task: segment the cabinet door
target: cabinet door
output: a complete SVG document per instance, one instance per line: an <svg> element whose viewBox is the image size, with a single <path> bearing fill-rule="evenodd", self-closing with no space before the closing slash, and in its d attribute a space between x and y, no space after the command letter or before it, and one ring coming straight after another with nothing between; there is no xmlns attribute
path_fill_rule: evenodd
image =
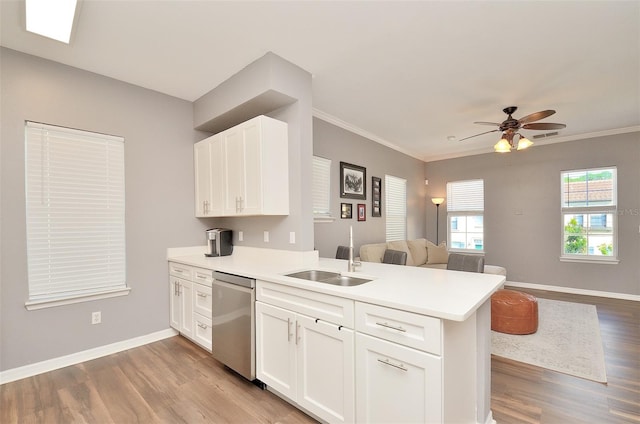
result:
<svg viewBox="0 0 640 424"><path fill-rule="evenodd" d="M260 120L253 120L248 122L241 127L241 137L243 145L241 161L241 167L243 171L243 183L240 194L240 214L250 215L262 213L262 198L263 194L262 179L262 148Z"/></svg>
<svg viewBox="0 0 640 424"><path fill-rule="evenodd" d="M238 215L241 210L241 197L243 192L244 182L244 144L242 138L242 131L238 126L221 133L224 141L224 173L225 177L224 200L224 211L225 215Z"/></svg>
<svg viewBox="0 0 640 424"><path fill-rule="evenodd" d="M179 298L180 308L180 332L185 336L191 338L194 336L193 329L193 283L185 280L180 280Z"/></svg>
<svg viewBox="0 0 640 424"><path fill-rule="evenodd" d="M295 314L280 308L258 302L256 302L256 372L257 378L288 398L295 401L296 397L296 350L294 325L295 327Z"/></svg>
<svg viewBox="0 0 640 424"><path fill-rule="evenodd" d="M440 357L376 338L357 333L356 338L356 421L371 423L437 423L442 422L442 374Z"/></svg>
<svg viewBox="0 0 640 424"><path fill-rule="evenodd" d="M354 387L355 383L354 362L354 332L344 327L318 320L302 315L296 315L296 326L298 359L298 404L324 420L331 422L355 422L354 406L355 398Z"/></svg>
<svg viewBox="0 0 640 424"><path fill-rule="evenodd" d="M170 276L170 326L178 331L182 330L181 329L181 323L180 319L181 315L181 305L179 293L180 293L180 279L176 277Z"/></svg>
<svg viewBox="0 0 640 424"><path fill-rule="evenodd" d="M210 148L209 152L210 174L211 178L210 183L211 187L210 196L210 216L224 216L224 202L226 182L225 170L224 141L220 135L215 135L210 140Z"/></svg>
<svg viewBox="0 0 640 424"><path fill-rule="evenodd" d="M210 216L211 192L211 174L210 151L210 138L198 142L194 146L195 194L195 213L196 217L201 217Z"/></svg>

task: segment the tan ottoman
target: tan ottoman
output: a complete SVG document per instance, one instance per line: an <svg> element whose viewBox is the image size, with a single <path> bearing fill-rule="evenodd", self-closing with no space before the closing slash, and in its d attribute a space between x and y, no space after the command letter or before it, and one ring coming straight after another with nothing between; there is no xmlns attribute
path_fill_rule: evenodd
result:
<svg viewBox="0 0 640 424"><path fill-rule="evenodd" d="M512 290L503 289L498 291L491 296L491 329L498 332L521 335L536 333L538 326L538 305L536 297L525 293Z"/></svg>

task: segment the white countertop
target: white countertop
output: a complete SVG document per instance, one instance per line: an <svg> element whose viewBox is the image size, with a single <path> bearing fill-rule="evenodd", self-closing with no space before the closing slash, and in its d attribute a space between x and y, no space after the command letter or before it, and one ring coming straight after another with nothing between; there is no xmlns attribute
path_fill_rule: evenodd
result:
<svg viewBox="0 0 640 424"><path fill-rule="evenodd" d="M463 321L470 317L505 281L505 277L500 275L452 271L437 269L363 262L361 267L354 273L347 273L347 260L342 260L319 258L317 252L299 252L236 246L232 255L221 257L204 257L204 247L168 249L167 260L193 266L220 271L323 293L454 321ZM288 277L283 275L309 269L318 269L337 272L356 277L373 280L360 286L346 287Z"/></svg>

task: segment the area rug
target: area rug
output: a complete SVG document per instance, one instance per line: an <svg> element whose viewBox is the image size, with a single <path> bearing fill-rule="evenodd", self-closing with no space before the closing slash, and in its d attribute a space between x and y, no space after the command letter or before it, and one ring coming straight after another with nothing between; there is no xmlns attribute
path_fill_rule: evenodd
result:
<svg viewBox="0 0 640 424"><path fill-rule="evenodd" d="M607 382L605 369L604 354L596 308L592 305L542 299L538 299L539 321L538 331L530 335L510 335L492 331L492 354L571 375L603 383Z"/></svg>

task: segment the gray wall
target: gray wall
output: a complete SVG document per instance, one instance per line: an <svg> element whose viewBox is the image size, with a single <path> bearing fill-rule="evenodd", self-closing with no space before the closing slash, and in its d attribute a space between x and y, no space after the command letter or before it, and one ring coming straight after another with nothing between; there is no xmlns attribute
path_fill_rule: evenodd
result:
<svg viewBox="0 0 640 424"><path fill-rule="evenodd" d="M337 245L349 245L349 226L353 226L354 244L357 253L361 244L385 242L385 219L384 178L385 174L407 179L407 235L408 239L425 237L425 185L424 162L406 155L315 117L313 123L313 154L332 160L331 167L331 203L332 215L337 219L331 223L315 223L315 246L321 257L335 257ZM366 168L367 186L366 200L348 199L340 198L339 166L341 161L364 167ZM381 177L383 186L383 217L371 217L371 176ZM340 203L351 203L353 207L353 219L340 219ZM357 221L356 207L358 203L366 204L366 221Z"/></svg>
<svg viewBox="0 0 640 424"><path fill-rule="evenodd" d="M169 328L166 247L204 245L203 231L205 224L194 219L193 194L193 142L205 136L193 130L193 116L191 103L73 68L3 48L1 52L1 209L2 225L1 229L0 370L5 370L152 333ZM127 283L132 289L128 296L31 311L25 309L24 304L28 297L24 181L24 124L26 120L123 136L125 141ZM102 325L91 325L91 311L102 311Z"/></svg>
<svg viewBox="0 0 640 424"><path fill-rule="evenodd" d="M261 114L265 114L271 117L288 123L289 149L289 198L290 210L288 216L247 217L231 218L208 218L201 221L210 227L222 227L234 229L234 245L302 251L313 250L312 200L309 188L311 186L312 130L312 98L311 75L306 71L272 53L268 53L257 60L196 101L194 105L195 124L199 127L208 127L207 121L215 123L216 133L225 128L220 125L231 125ZM272 104L281 104L284 97L288 104L271 111ZM268 243L263 242L263 231L269 231L270 239ZM291 244L289 240L289 232L295 232L295 243ZM238 231L243 231L244 239L241 243L238 239Z"/></svg>
<svg viewBox="0 0 640 424"><path fill-rule="evenodd" d="M494 153L426 163L425 169L429 184L427 188L427 198L445 196L447 181L483 178L485 186L485 235L486 263L506 266L508 281L628 294L640 295L640 133L632 133L533 147L526 151L503 154ZM561 243L560 200L560 171L592 167L618 166L618 245L620 263L615 265L567 262L559 262ZM439 238L446 239L446 202L441 207ZM435 235L435 219L427 219L427 232L429 236Z"/></svg>

